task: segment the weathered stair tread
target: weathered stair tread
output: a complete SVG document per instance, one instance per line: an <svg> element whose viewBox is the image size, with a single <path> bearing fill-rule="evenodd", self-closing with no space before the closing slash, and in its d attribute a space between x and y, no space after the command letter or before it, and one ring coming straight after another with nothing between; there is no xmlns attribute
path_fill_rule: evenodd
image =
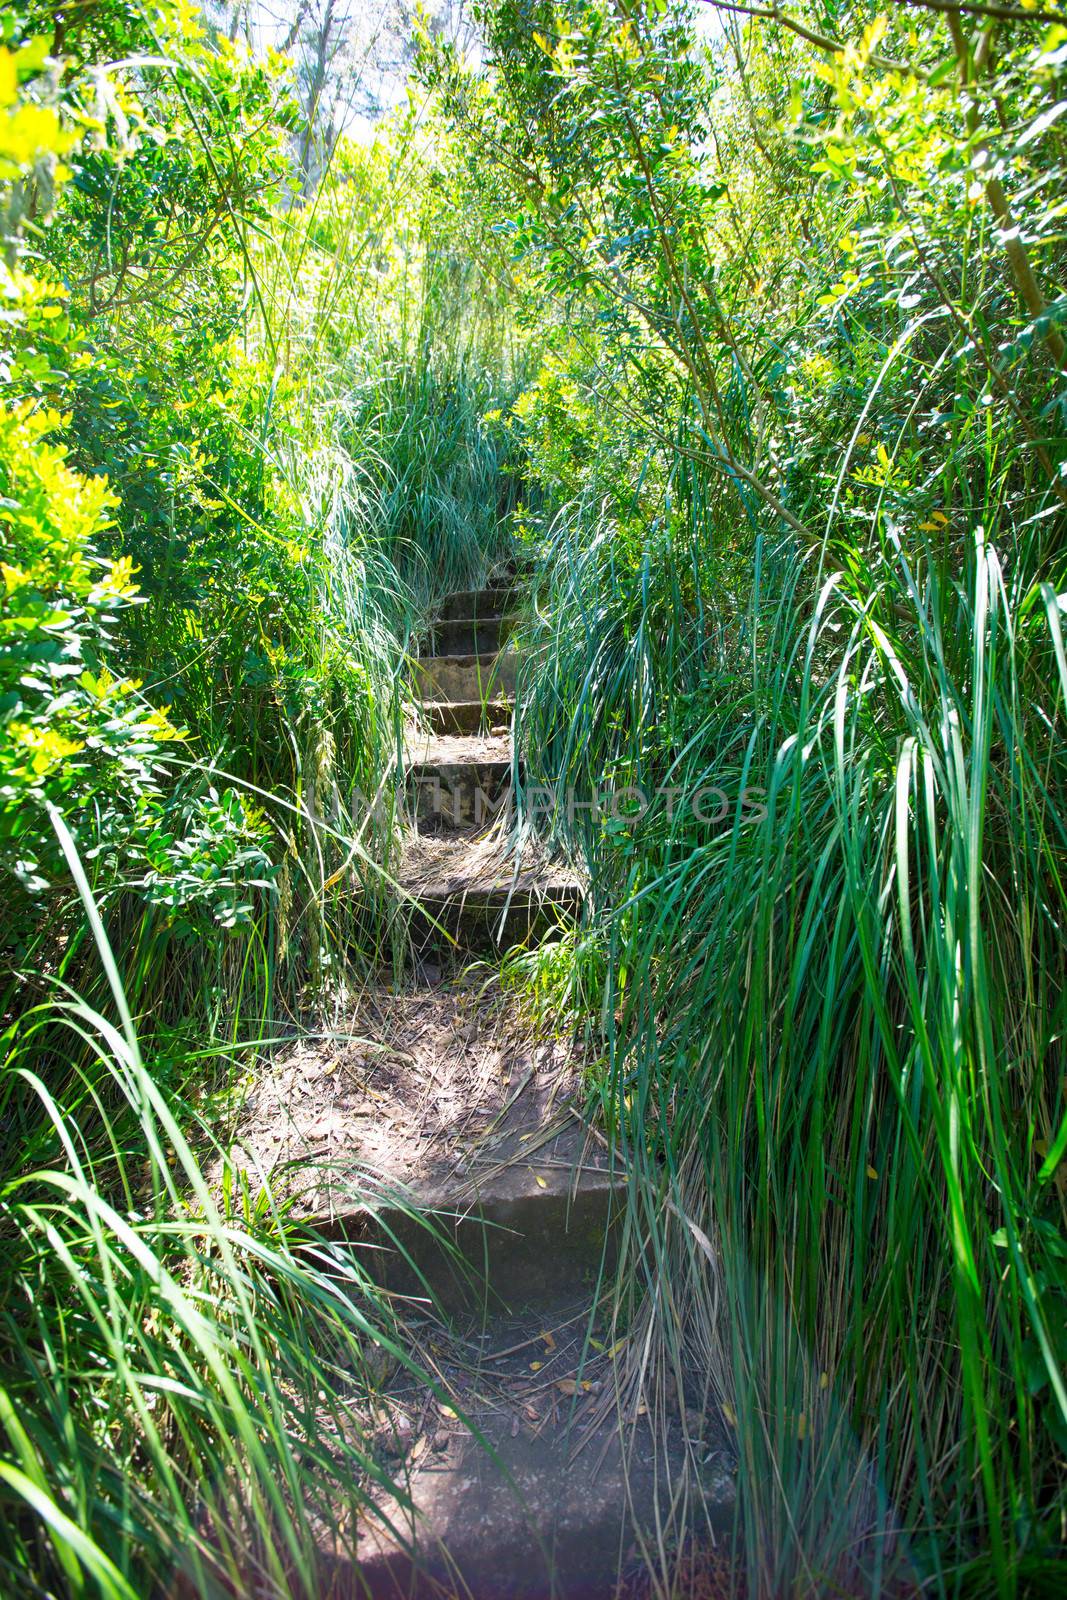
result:
<svg viewBox="0 0 1067 1600"><path fill-rule="evenodd" d="M509 734L442 734L427 732L411 732L405 742L405 758L409 767L418 764L437 768L446 767L478 766L496 762L511 763L511 739Z"/></svg>
<svg viewBox="0 0 1067 1600"><path fill-rule="evenodd" d="M503 854L496 838L491 833L482 838L461 833L421 835L410 838L397 879L410 896L411 940L416 953L455 945L475 954L536 942L557 926L571 925L580 913L585 891L576 876L564 867L537 858L531 850L521 861Z"/></svg>
<svg viewBox="0 0 1067 1600"><path fill-rule="evenodd" d="M496 652L513 631L513 619L498 616L462 616L434 622L429 631L427 645L421 655L477 653L483 655Z"/></svg>
<svg viewBox="0 0 1067 1600"><path fill-rule="evenodd" d="M447 622L476 616L479 620L492 620L501 618L508 614L514 594L512 583L505 583L480 590L455 591L443 601L438 610L438 620Z"/></svg>
<svg viewBox="0 0 1067 1600"><path fill-rule="evenodd" d="M375 1600L428 1595L442 1584L446 1594L470 1593L474 1600L536 1600L553 1594L560 1600L592 1600L611 1595L634 1535L627 1494L644 1509L646 1531L651 1529L653 1489L646 1466L632 1466L628 1480L617 1443L594 1477L591 1462L569 1465L565 1440L536 1435L529 1427L512 1439L509 1425L503 1428L482 1422L481 1429L492 1456L471 1435L457 1436L448 1453L419 1463L408 1485L415 1513L404 1535L411 1540L417 1571L407 1550L377 1527L368 1527L357 1545L360 1575Z"/></svg>
<svg viewBox="0 0 1067 1600"><path fill-rule="evenodd" d="M403 1203L391 1203L387 1195L349 1209L339 1206L318 1222L336 1235L352 1239L363 1252L366 1269L381 1285L413 1302L432 1302L448 1313L538 1311L559 1301L560 1293L593 1299L602 1269L613 1267L617 1243L616 1226L624 1195L624 1177L591 1154L578 1121L566 1116L556 1136L537 1144L528 1156L498 1147L459 1163L452 1173L413 1183L407 1194L423 1217L432 1217L432 1227L413 1219Z"/></svg>
<svg viewBox="0 0 1067 1600"><path fill-rule="evenodd" d="M509 735L445 735L418 733L410 735L404 750L408 790L420 827L434 829L484 826L509 811L511 796L511 741Z"/></svg>
<svg viewBox="0 0 1067 1600"><path fill-rule="evenodd" d="M513 649L506 648L498 652L447 654L420 657L415 664L416 677L422 698L429 700L468 701L514 694L518 675L519 657Z"/></svg>
<svg viewBox="0 0 1067 1600"><path fill-rule="evenodd" d="M494 730L510 725L513 712L513 701L499 696L487 700L477 697L467 700L422 700L421 714L432 731L443 734L473 734L485 730Z"/></svg>
<svg viewBox="0 0 1067 1600"><path fill-rule="evenodd" d="M439 1203L446 1194L465 1206L504 1157L536 1153L550 1179L588 1155L575 1143L578 1120L564 1109L579 1092L580 1063L565 1040L537 1040L511 1007L501 1007L493 996L450 983L366 996L341 1034L296 1042L258 1074L242 1109L232 1145L243 1165L290 1175L284 1190L292 1197L294 1180L301 1186L294 1206L300 1216L363 1209L374 1193L406 1187ZM572 1128L562 1137L563 1118Z"/></svg>
<svg viewBox="0 0 1067 1600"><path fill-rule="evenodd" d="M534 1320L502 1317L466 1329L466 1337L442 1355L441 1378L457 1401L447 1414L433 1405L426 1429L407 1454L405 1486L413 1505L410 1512L390 1510L396 1534L367 1518L358 1529L353 1549L334 1551L330 1566L339 1595L347 1567L351 1582L363 1581L374 1600L469 1595L474 1600L606 1600L615 1590L621 1569L634 1565L634 1538L670 1521L671 1495L690 1463L712 1524L722 1526L730 1514L734 1491L729 1471L702 1444L690 1455L677 1435L657 1464L648 1418L631 1402L620 1432L610 1394L614 1374L603 1328L598 1352L588 1343L589 1303L558 1298ZM402 1415L408 1400L401 1382L392 1400L393 1416ZM488 1451L467 1431L466 1417L490 1447Z"/></svg>
<svg viewBox="0 0 1067 1600"><path fill-rule="evenodd" d="M581 895L581 881L569 868L549 860L531 848L518 857L505 853L495 837L417 837L408 841L397 880L408 892L422 901L438 901L455 897L503 899L509 895L570 902L574 894Z"/></svg>
<svg viewBox="0 0 1067 1600"><path fill-rule="evenodd" d="M488 998L469 998L458 1011L456 992L447 989L383 998L353 1023L352 1044L297 1048L258 1083L245 1109L238 1144L256 1164L282 1162L297 1184L288 1197L293 1214L354 1245L372 1278L413 1302L432 1299L449 1312L537 1306L557 1300L563 1290L589 1303L603 1262L613 1259L613 1222L621 1203L622 1176L575 1111L579 1066L571 1049L559 1042L536 1043ZM412 1218L412 1203L433 1225Z"/></svg>

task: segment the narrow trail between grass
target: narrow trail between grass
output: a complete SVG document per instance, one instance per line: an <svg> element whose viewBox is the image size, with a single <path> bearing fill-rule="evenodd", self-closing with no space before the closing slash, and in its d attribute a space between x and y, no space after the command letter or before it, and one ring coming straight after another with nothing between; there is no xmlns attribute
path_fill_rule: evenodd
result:
<svg viewBox="0 0 1067 1600"><path fill-rule="evenodd" d="M414 917L415 981L403 991L366 995L344 1051L303 1043L260 1082L247 1105L242 1143L258 1162L306 1174L298 1208L339 1236L360 1240L374 1277L404 1299L439 1394L396 1372L375 1400L382 1461L411 1499L407 1510L381 1496L381 1518L344 1531L327 1556L337 1594L606 1597L614 1594L667 1520L678 1479L675 1446L652 1438L652 1418L632 1389L616 1392L622 1342L613 1338L607 1294L624 1183L606 1142L580 1116L580 1065L569 1043L532 1037L527 1022L471 962L519 942L530 945L574 918L581 905L581 885L557 867L508 855L508 830L486 819L508 799L512 775L510 721L517 663L507 641L510 588L499 586L448 600L420 665L425 729L409 738L406 774L413 827L401 878L418 903ZM703 1497L728 1516L734 1486L712 1451ZM433 1232L389 1197L402 1189L437 1224ZM368 1226L365 1187L350 1180L371 1172L382 1197Z"/></svg>

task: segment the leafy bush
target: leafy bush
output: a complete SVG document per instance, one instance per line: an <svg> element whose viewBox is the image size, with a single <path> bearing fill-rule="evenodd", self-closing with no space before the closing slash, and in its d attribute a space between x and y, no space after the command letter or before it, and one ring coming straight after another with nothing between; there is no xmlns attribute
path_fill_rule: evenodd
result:
<svg viewBox="0 0 1067 1600"><path fill-rule="evenodd" d="M118 608L135 597L129 558L111 560L98 553L116 499L103 479L87 479L69 470L64 451L45 442L63 420L24 403L15 410L0 407L0 501L5 540L0 645L0 794L4 864L32 892L45 888L55 869L54 849L42 860L41 841L50 831L44 811L49 802L92 815L99 845L135 829L138 808L156 789L156 771L163 746L178 735L166 715L140 699L136 682L113 678L105 662Z"/></svg>

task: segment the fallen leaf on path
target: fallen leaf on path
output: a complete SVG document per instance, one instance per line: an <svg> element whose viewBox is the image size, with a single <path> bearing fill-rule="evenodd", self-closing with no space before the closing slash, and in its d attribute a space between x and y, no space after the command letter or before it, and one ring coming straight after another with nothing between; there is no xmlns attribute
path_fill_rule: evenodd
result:
<svg viewBox="0 0 1067 1600"><path fill-rule="evenodd" d="M545 1343L547 1352L556 1349L556 1342L554 1336L551 1331L546 1331L539 1333L539 1338Z"/></svg>

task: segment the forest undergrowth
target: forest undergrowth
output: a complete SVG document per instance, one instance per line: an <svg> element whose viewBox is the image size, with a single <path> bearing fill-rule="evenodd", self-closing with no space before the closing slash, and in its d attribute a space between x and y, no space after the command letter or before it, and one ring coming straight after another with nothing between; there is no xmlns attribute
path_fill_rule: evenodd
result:
<svg viewBox="0 0 1067 1600"><path fill-rule="evenodd" d="M264 1173L230 1167L225 1134L256 1061L295 1030L343 1025L348 991L403 959L403 910L394 892L397 750L411 696L409 661L435 595L481 581L505 548L516 489L504 467L508 441L484 415L508 402L518 377L501 348L502 292L452 248L428 138L414 113L376 145L342 145L307 197L298 194L293 155L302 116L290 59L258 55L194 8L117 3L76 8L21 3L5 13L0 51L0 207L4 238L0 359L0 870L3 886L0 1112L0 1592L143 1597L185 1577L196 1593L318 1594L322 1530L349 1520L387 1470L353 1429L344 1394L408 1353L393 1308L348 1256L293 1218Z"/></svg>
<svg viewBox="0 0 1067 1600"><path fill-rule="evenodd" d="M242 1079L277 1039L342 1018L351 989L401 966L405 916L395 888L398 747L413 700L409 662L437 598L478 584L521 543L532 565L515 727L524 785L558 801L536 824L589 880L582 926L506 968L548 1026L575 1028L597 1060L590 1100L628 1169L616 1319L632 1353L626 1395L668 1425L701 1390L727 1422L738 1463L734 1579L744 1595L1052 1595L1062 1585L1067 1441L1067 1081L1063 1053L1067 762L1064 711L1067 14L1023 4L669 4L662 0L475 0L476 54L416 17L409 100L365 140L325 133L293 57L242 43L236 8L17 0L0 34L0 941L0 1587L11 1593L143 1595L183 1574L203 1594L251 1581L275 1596L317 1593L316 1530L358 1510L381 1463L350 1431L325 1442L318 1411L336 1375L412 1358L390 1305L344 1256L285 1212L263 1172L203 1178ZM698 1590L707 1529L695 1494L649 1561L652 1591Z"/></svg>

